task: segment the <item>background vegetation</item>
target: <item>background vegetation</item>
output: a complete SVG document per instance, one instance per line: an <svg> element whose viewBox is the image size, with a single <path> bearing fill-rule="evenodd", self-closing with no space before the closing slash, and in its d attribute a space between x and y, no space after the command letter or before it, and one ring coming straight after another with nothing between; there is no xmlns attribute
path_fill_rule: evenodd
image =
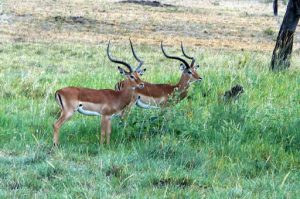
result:
<svg viewBox="0 0 300 199"><path fill-rule="evenodd" d="M13 7L19 2L7 1L2 12L1 34L0 57L0 198L200 198L297 198L300 193L300 130L300 84L299 56L294 54L292 66L288 71L273 73L268 70L271 52L268 45L272 46L272 35L269 30L276 27L276 23L270 23L270 28L260 26L262 16L271 21L271 15L262 15L256 10L246 15L256 19L258 32L245 32L245 42L230 43L230 37L235 37L235 28L241 26L234 21L221 33L217 33L214 23L208 23L204 28L212 35L207 44L202 45L202 32L187 36L185 30L179 29L176 37L170 30L186 20L195 19L185 27L197 27L202 24L202 18L196 18L216 10L224 15L209 14L215 16L215 24L226 22L229 16L242 24L246 22L237 13L243 12L243 3L230 11L222 1L217 4L191 2L192 7L186 7L171 1L176 7L168 7L156 8L112 2L101 1L99 10L82 14L86 18L102 21L98 18L103 15L113 18L112 12L122 6L127 9L128 22L115 21L115 27L102 33L92 23L89 28L73 22L68 25L63 21L60 27L53 26L48 30L41 30L40 22L44 19L59 16L71 17L67 13L78 13L82 10L92 10L97 4L93 1L85 2L79 1L69 4L62 2L43 3L36 1L28 2L25 7ZM134 36L135 32L122 33L122 27L132 27L144 22L135 21L135 12L144 12L150 16L184 16L191 13L176 24L164 18L169 27L153 36L147 34L147 29L140 29L141 33L131 39L136 45L136 51L145 62L146 72L142 79L152 82L165 83L176 83L180 75L178 62L165 59L159 48L159 40L166 40L168 52L180 55L179 40L186 42L188 54L194 54L201 67L198 72L204 79L190 88L189 97L176 105L162 110L145 110L134 108L123 122L118 118L114 118L111 146L99 146L100 122L99 117L89 117L77 114L62 127L60 136L61 148L52 148L52 125L58 116L59 109L54 99L55 90L69 85L96 88L112 88L116 82L122 79L115 66L107 60L105 50L108 39L114 39L112 43L112 51L114 55L135 63L128 44L128 36ZM219 99L225 91L237 84L243 85L245 90L238 101L226 103ZM22 23L17 16L32 14ZM49 11L47 5L57 9ZM266 4L254 2L254 6ZM3 16L12 16L4 20ZM153 18L153 25L158 22ZM251 39L250 34L257 34ZM223 37L224 43L217 36ZM24 23L30 24L26 29ZM64 12L58 9L64 7Z"/></svg>

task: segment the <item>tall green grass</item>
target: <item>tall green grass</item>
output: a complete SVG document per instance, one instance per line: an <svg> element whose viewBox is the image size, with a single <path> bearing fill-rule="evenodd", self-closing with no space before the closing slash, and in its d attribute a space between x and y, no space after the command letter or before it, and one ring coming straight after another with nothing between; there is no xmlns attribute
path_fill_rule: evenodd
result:
<svg viewBox="0 0 300 199"><path fill-rule="evenodd" d="M0 48L0 102L0 198L122 198L126 197L137 198L295 198L300 195L300 129L300 73L296 56L290 70L272 74L268 69L270 54L251 52L204 51L200 48L188 49L190 54L194 53L197 61L200 65L199 73L203 78L203 82L192 85L188 97L176 105L160 110L144 110L134 107L123 122L118 118L113 119L113 130L110 146L99 146L100 122L99 117L88 117L77 114L61 128L60 140L61 148L52 148L52 125L58 117L59 109L54 99L55 90L67 86L77 86L95 88L113 88L115 83L122 79L114 64L109 62L105 53L105 43L97 46L76 44L3 43ZM136 46L136 51L145 62L146 71L143 80L160 83L176 83L180 77L179 63L164 58L158 46ZM245 91L236 102L224 103L221 99L222 94L236 84L242 84ZM128 45L113 44L112 54L136 65ZM168 47L168 52L180 55L180 48Z"/></svg>

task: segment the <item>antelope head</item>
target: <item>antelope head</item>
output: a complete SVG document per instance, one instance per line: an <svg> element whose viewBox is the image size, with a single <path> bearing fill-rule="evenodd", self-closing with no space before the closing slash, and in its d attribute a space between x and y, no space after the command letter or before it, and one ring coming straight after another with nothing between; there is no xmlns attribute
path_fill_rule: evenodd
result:
<svg viewBox="0 0 300 199"><path fill-rule="evenodd" d="M127 79L128 80L127 84L128 88L134 89L139 88L144 88L144 84L140 78L139 75L141 73L139 73L135 70L132 69L131 65L123 61L115 59L116 58L111 57L109 50L110 46L110 41L109 41L107 49L107 53L109 60L115 63L120 64L126 67L128 69L126 70L118 65L118 69L121 75L124 75ZM140 68L143 63L144 62L140 62L138 69L139 68Z"/></svg>
<svg viewBox="0 0 300 199"><path fill-rule="evenodd" d="M134 55L134 57L139 63L134 72L140 75L141 76L143 75L146 70L146 68L142 69L141 68L144 62L138 58L134 50L131 39L129 39L130 43L131 50L133 55Z"/></svg>
<svg viewBox="0 0 300 199"><path fill-rule="evenodd" d="M185 60L181 58L180 57L167 55L163 47L163 43L161 41L161 48L163 53L165 57L172 59L178 60L181 62L180 67L181 72L182 70L182 75L183 75L189 78L189 83L192 83L197 81L201 81L202 79L202 77L200 77L197 71L197 70L199 67L199 65L195 65L195 58L187 55L184 50L182 43L181 41L181 48L183 55L187 58L192 60L190 64Z"/></svg>

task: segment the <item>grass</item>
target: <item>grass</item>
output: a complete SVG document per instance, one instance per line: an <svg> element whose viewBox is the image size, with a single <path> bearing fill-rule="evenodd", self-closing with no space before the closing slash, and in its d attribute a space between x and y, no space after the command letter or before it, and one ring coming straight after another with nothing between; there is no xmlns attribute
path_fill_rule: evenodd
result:
<svg viewBox="0 0 300 199"><path fill-rule="evenodd" d="M274 33L279 27L272 14L272 3L238 1L178 1L170 0L162 1L176 6L158 8L128 4L119 4L112 0L94 1L26 1L6 0L0 3L0 109L0 198L281 198L297 198L300 194L300 86L299 53L294 53L291 67L286 71L275 73L268 70L274 43ZM189 54L194 54L200 66L199 73L203 78L202 82L191 87L187 98L179 103L163 110L144 110L134 107L124 122L117 118L113 119L111 146L99 146L100 126L100 117L89 117L77 114L61 128L59 148L52 148L53 125L60 112L54 98L55 91L65 86L77 86L93 88L114 88L115 83L122 79L114 64L108 61L105 51L108 40L112 40L112 54L135 64L128 42L129 36L133 41L138 55L143 58L147 71L142 78L146 81L160 83L176 83L180 77L179 62L164 59L158 44L163 40L169 53L181 55L179 45L182 40ZM225 103L221 99L224 92L237 84L241 84L245 91L237 101ZM285 6L279 6L281 18L285 10ZM300 48L295 38L294 49Z"/></svg>
<svg viewBox="0 0 300 199"><path fill-rule="evenodd" d="M2 43L0 50L0 82L1 86L0 99L2 103L0 110L0 198L194 198L295 198L299 195L300 141L300 74L296 57L290 70L272 74L268 69L270 55L266 53L213 50L202 51L198 48L192 49L200 66L199 72L204 79L200 84L195 84L190 88L189 97L176 105L162 110L145 110L133 108L125 121L121 122L119 118L113 119L113 130L110 146L99 146L100 122L99 117L88 117L77 114L62 127L60 136L61 148L52 148L52 125L58 116L58 106L53 97L55 90L69 85L96 88L112 88L121 77L116 70L116 66L109 62L105 54L105 45L56 43L51 44L35 43ZM179 78L179 63L165 59L157 46L136 45L136 50L145 61L146 72L142 79L153 82L164 82L175 83ZM220 98L223 93L237 83L243 85L245 90L238 101L225 104ZM129 47L113 43L112 54L134 63ZM169 46L167 51L179 54L179 50Z"/></svg>

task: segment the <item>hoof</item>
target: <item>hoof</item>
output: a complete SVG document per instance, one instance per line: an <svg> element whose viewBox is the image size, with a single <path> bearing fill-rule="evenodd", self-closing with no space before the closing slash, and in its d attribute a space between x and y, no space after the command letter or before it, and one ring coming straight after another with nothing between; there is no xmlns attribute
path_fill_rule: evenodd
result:
<svg viewBox="0 0 300 199"><path fill-rule="evenodd" d="M55 143L53 143L53 147L59 147L59 144Z"/></svg>

